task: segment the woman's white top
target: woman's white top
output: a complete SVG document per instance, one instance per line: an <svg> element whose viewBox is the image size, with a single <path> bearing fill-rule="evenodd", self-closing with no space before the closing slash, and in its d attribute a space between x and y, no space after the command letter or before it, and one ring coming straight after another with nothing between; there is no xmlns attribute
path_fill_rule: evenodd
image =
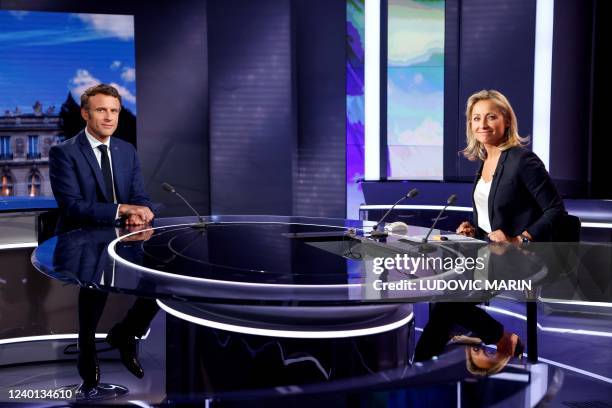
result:
<svg viewBox="0 0 612 408"><path fill-rule="evenodd" d="M476 187L474 191L474 200L477 213L478 217L478 226L487 233L492 232L489 217L488 204L488 200L492 183L492 181L487 183L481 177L477 183Z"/></svg>

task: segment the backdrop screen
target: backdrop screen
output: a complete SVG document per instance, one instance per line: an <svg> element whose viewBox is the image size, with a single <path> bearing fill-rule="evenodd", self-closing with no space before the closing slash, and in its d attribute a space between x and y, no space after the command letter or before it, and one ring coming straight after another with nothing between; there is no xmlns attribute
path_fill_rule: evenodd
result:
<svg viewBox="0 0 612 408"><path fill-rule="evenodd" d="M364 178L365 167L364 156L365 143L364 138L364 45L365 37L364 0L347 0L346 43L346 147L347 218L358 218L360 204L364 203L364 196L360 180Z"/></svg>
<svg viewBox="0 0 612 408"><path fill-rule="evenodd" d="M380 151L388 156L386 174L388 179L443 180L444 45L445 5L444 0L389 0L387 34L388 53L387 98L387 146ZM346 142L347 218L358 218L359 206L365 201L360 181L364 179L365 159L364 126L364 60L365 28L364 0L347 0L346 71Z"/></svg>
<svg viewBox="0 0 612 408"><path fill-rule="evenodd" d="M444 0L415 1L409 0L388 0L388 68L387 109L388 179L399 179L441 180L443 176L443 119L444 97L443 89L444 81Z"/></svg>
<svg viewBox="0 0 612 408"><path fill-rule="evenodd" d="M136 88L135 79L134 18L128 15L112 15L14 11L0 10L0 198L52 196L48 174L48 153L51 146L73 136L84 127L79 110L80 96L85 89L102 82L115 86L122 96L123 106L118 133L126 140L135 141Z"/></svg>

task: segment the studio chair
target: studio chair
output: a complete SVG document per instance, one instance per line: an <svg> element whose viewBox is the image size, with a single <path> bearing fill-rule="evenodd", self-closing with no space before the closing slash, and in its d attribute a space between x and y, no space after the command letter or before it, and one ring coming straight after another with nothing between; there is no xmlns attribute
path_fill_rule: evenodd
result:
<svg viewBox="0 0 612 408"><path fill-rule="evenodd" d="M49 239L55 235L57 223L59 218L59 210L55 209L44 212L38 214L37 219L37 239L38 245Z"/></svg>
<svg viewBox="0 0 612 408"><path fill-rule="evenodd" d="M555 267L562 268L567 271L571 270L576 261L577 245L564 245L558 243L576 243L580 241L581 220L577 217L569 214L566 214L557 220L553 227L550 266ZM530 362L537 363L538 359L537 334L537 301L531 301L526 303L527 324L527 342L528 358ZM544 298L548 297L545 289L544 293L533 293L536 299L539 297Z"/></svg>
<svg viewBox="0 0 612 408"><path fill-rule="evenodd" d="M553 229L552 240L554 242L579 242L580 240L581 220L576 216L566 214L557 221Z"/></svg>

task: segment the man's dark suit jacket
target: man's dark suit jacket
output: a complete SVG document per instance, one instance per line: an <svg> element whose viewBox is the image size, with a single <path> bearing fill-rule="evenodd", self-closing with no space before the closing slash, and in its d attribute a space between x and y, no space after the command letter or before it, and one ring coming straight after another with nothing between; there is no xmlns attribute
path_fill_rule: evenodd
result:
<svg viewBox="0 0 612 408"><path fill-rule="evenodd" d="M57 230L64 231L89 225L108 225L114 223L118 205L113 203L112 197L107 197L102 171L83 129L77 136L50 148L49 157L51 186L60 211ZM152 207L150 199L144 189L144 184L136 151L133 145L111 136L110 146L113 176L115 187L115 192L118 203L138 205Z"/></svg>
<svg viewBox="0 0 612 408"><path fill-rule="evenodd" d="M117 237L114 228L110 227L104 228L84 229L81 231L75 231L65 234L60 234L57 238L57 243L55 247L53 258L53 266L57 273L56 279L65 280L69 277L74 277L74 280L81 286L89 286L99 284L102 279L103 271L110 268L110 263L107 258L107 254L106 250L109 243ZM105 284L110 285L110 280Z"/></svg>
<svg viewBox="0 0 612 408"><path fill-rule="evenodd" d="M495 171L488 200L488 207L490 224L493 231L500 229L507 235L514 237L519 235L526 230L530 233L535 241L551 241L554 226L557 221L566 214L563 202L541 160L533 153L520 147L512 147L502 152ZM474 201L473 225L478 227L478 215ZM483 164L482 162L474 184L474 190L482 172ZM478 228L478 236L483 237L484 232Z"/></svg>

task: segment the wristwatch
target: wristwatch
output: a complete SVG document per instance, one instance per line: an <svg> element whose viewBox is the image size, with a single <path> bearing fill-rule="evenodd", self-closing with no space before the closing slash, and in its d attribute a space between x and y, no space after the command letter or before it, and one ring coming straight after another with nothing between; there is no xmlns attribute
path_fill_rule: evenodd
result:
<svg viewBox="0 0 612 408"><path fill-rule="evenodd" d="M524 234L522 233L518 236L521 238L521 242L524 243L528 243L532 241Z"/></svg>

